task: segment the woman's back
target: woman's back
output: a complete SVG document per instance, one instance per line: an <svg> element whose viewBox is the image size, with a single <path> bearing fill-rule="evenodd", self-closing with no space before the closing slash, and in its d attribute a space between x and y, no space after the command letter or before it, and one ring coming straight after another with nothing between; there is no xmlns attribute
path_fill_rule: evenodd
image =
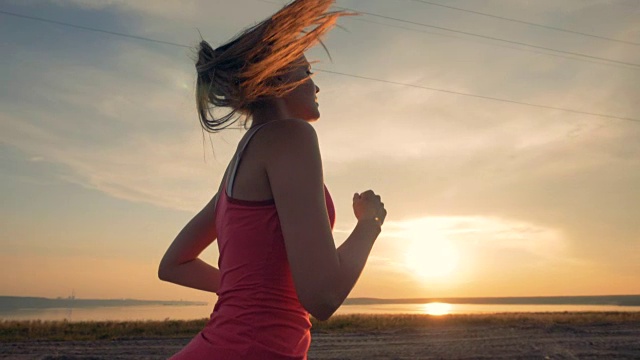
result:
<svg viewBox="0 0 640 360"><path fill-rule="evenodd" d="M245 147L260 127L250 129L239 147L237 155L230 165L224 184L219 192L215 216L220 256L218 266L221 272L221 282L216 305L204 330L182 351L172 359L182 359L204 357L223 360L227 351L227 358L262 359L276 358L281 359L304 359L310 343L310 327L309 314L299 302L290 271L285 245L275 204L273 199L259 200L241 200L234 197L236 193L234 183L239 180L250 185L250 176L260 172L256 167L259 162L251 158L245 162L245 154L258 153L259 140L255 148ZM327 210L332 226L335 220L335 212L331 198L325 187ZM253 177L254 182L262 181Z"/></svg>

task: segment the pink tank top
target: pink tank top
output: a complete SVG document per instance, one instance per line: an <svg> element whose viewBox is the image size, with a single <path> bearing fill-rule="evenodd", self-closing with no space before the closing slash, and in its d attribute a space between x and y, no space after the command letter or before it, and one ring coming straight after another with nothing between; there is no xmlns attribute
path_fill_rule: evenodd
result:
<svg viewBox="0 0 640 360"><path fill-rule="evenodd" d="M199 340L194 339L187 347L192 346L191 353L185 347L185 357L175 357L171 359L188 359L187 351L192 359L305 359L311 340L309 314L299 302L291 274L277 211L273 200L261 201L243 201L230 197L236 171L244 149L259 127L255 127L247 134L246 141L238 153L226 185L219 195L215 217L220 255L218 265L221 272L221 284L217 293L218 299L206 327L201 331ZM329 193L325 186L326 205L330 224L332 229L335 221L335 209Z"/></svg>

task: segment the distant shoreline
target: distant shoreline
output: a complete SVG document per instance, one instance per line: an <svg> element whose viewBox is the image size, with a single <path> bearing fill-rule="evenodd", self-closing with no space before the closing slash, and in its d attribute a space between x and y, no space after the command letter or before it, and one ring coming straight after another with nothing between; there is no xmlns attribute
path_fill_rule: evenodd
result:
<svg viewBox="0 0 640 360"><path fill-rule="evenodd" d="M452 304L510 305L593 305L616 306L640 306L640 295L603 295L599 296L551 296L529 297L464 297L391 299L375 298L347 298L342 305L373 305L396 304L422 304L438 302ZM209 302L195 301L175 301L153 300L119 299L93 299L59 298L4 296L0 296L0 312L31 309L80 308L111 307L146 306L152 305L165 306L208 306Z"/></svg>
<svg viewBox="0 0 640 360"><path fill-rule="evenodd" d="M126 299L88 299L66 298L58 298L54 299L41 297L0 296L0 312L29 309L44 309L67 308L83 308L106 307L143 306L155 305L168 306L204 306L209 304L207 302L179 301L144 300Z"/></svg>
<svg viewBox="0 0 640 360"><path fill-rule="evenodd" d="M453 304L472 304L495 305L597 305L620 306L640 306L640 295L602 295L600 296L550 296L528 297L451 297L443 298L439 297L427 298L393 299L367 298L347 298L343 305L406 304L418 304L438 302Z"/></svg>

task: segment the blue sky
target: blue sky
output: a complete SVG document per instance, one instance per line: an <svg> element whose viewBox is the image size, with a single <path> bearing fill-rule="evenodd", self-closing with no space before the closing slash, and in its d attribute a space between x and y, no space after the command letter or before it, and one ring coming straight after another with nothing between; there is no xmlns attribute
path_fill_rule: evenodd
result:
<svg viewBox="0 0 640 360"><path fill-rule="evenodd" d="M382 194L390 215L353 296L392 297L616 294L635 293L640 286L640 122L563 112L316 72L322 118L315 126L320 137L327 185L337 206L336 244L343 242L354 223L350 206L351 193L372 188ZM212 197L241 132L233 130L202 139L193 99L195 76L192 49L136 40L0 14L0 167L0 243L2 247L0 285L7 295L67 296L74 288L78 297L188 298L210 300L211 295L159 282L155 272L160 257L182 226ZM636 119L640 119L640 68L566 55L552 56L540 50L365 15L346 19L325 39L334 62L319 49L310 50L307 58L320 61L315 68L465 93ZM215 46L277 10L277 5L256 0L163 2L79 1L2 1L0 10L193 46L202 36ZM405 0L337 1L340 6L436 26L626 62L640 64L639 46L565 33ZM640 5L634 1L484 1L456 0L446 5L640 43ZM203 253L207 261L217 264L216 246Z"/></svg>

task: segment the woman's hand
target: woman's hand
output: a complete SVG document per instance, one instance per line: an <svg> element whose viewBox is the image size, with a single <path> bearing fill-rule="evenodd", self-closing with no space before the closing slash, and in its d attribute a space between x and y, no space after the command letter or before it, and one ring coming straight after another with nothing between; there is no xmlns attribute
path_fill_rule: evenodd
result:
<svg viewBox="0 0 640 360"><path fill-rule="evenodd" d="M384 203L381 202L381 197L377 195L371 190L368 190L360 194L355 193L353 199L353 205L354 213L358 221L363 220L374 219L380 226L384 223L387 213L386 209L384 207Z"/></svg>

